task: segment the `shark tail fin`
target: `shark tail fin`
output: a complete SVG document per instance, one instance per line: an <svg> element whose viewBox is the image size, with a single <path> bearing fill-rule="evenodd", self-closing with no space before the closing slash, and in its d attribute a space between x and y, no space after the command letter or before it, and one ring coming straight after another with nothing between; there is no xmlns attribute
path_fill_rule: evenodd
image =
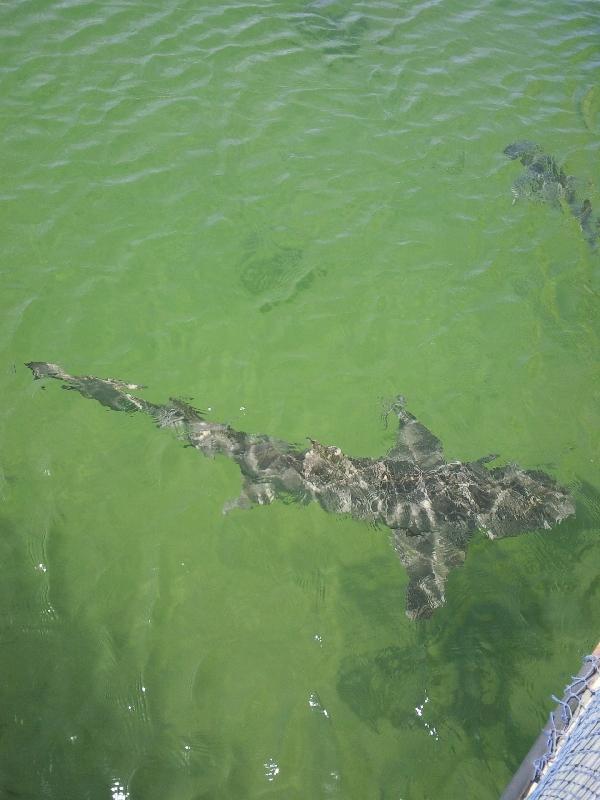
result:
<svg viewBox="0 0 600 800"><path fill-rule="evenodd" d="M59 365L48 362L37 362L31 361L24 364L32 371L35 381L46 377L50 377L62 380L68 380L71 376L62 369Z"/></svg>

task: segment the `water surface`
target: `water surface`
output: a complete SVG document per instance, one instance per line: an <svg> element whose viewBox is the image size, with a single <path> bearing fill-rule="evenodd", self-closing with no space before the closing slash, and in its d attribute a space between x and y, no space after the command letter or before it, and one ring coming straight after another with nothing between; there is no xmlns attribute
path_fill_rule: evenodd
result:
<svg viewBox="0 0 600 800"><path fill-rule="evenodd" d="M552 700L598 639L600 490L598 386L600 255L588 246L573 216L542 204L512 203L511 186L520 168L501 154L514 139L534 139L578 179L578 190L600 211L600 10L586 0L370 2L143 3L22 1L0 5L2 259L0 263L0 796L38 799L374 798L411 800L497 797L544 721ZM301 442L308 436L374 457L394 440L380 419L382 400L403 392L411 410L443 440L449 458L472 459L493 451L528 467L541 467L572 487L581 505L576 519L556 529L493 543L478 537L447 585L447 606L416 625L404 616L405 576L385 532L309 507L283 504L222 516L222 504L240 491L234 464L203 459L143 418L116 415L52 386L34 385L23 361L57 360L73 373L109 375L147 384L151 399L184 396L236 427Z"/></svg>

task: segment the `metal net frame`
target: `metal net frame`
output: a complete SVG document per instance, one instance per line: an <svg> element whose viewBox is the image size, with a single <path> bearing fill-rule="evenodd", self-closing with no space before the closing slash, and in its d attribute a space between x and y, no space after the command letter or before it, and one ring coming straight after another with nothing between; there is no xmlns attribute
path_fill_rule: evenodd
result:
<svg viewBox="0 0 600 800"><path fill-rule="evenodd" d="M594 654L585 657L583 669L566 688L563 699L553 698L558 704L556 710L551 713L549 723L546 729L546 751L532 763L534 768L533 786L525 796L530 800L600 800L600 692L600 656Z"/></svg>

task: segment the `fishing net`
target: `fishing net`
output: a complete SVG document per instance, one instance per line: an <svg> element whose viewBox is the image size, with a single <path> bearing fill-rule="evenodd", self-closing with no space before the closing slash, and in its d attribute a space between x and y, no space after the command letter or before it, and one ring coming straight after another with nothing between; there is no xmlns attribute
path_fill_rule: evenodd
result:
<svg viewBox="0 0 600 800"><path fill-rule="evenodd" d="M546 740L546 750L534 763L533 789L525 795L530 800L600 800L600 692L600 656L595 654L586 657L581 671L566 688L562 701L554 697L558 704L556 709L550 716L549 725L545 728Z"/></svg>

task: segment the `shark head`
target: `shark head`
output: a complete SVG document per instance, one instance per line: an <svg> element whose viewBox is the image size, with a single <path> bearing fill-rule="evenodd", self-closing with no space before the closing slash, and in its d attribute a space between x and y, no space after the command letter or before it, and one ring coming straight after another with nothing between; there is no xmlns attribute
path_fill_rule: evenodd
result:
<svg viewBox="0 0 600 800"><path fill-rule="evenodd" d="M495 498L490 508L478 516L479 523L491 539L514 535L530 530L549 529L575 513L575 506L571 494L546 473L536 470L525 470L514 464L489 470L496 485Z"/></svg>
<svg viewBox="0 0 600 800"><path fill-rule="evenodd" d="M509 158L513 160L519 159L524 166L532 163L536 157L540 155L541 151L539 145L528 140L520 140L507 146L502 152Z"/></svg>

